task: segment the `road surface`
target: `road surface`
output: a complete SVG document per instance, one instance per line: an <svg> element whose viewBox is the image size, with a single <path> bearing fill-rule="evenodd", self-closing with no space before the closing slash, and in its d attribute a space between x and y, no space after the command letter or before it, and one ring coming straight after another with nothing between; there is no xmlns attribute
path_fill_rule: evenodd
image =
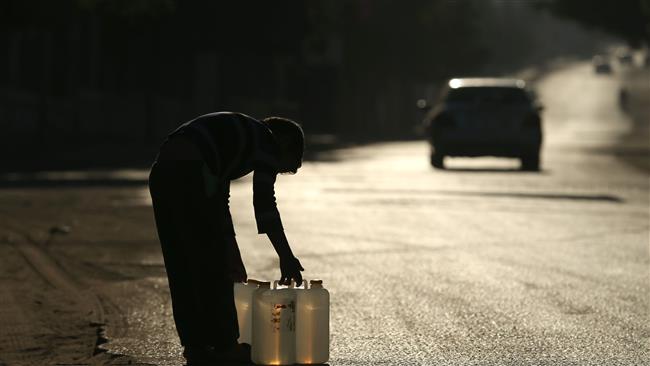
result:
<svg viewBox="0 0 650 366"><path fill-rule="evenodd" d="M650 294L648 138L616 103L622 76L594 75L589 64L575 62L550 73L536 85L544 105L545 137L541 172L519 172L517 160L448 158L446 170L433 170L428 164L428 148L424 141L385 143L333 151L318 161L308 162L296 176L279 176L276 193L287 234L305 269L305 278L321 278L331 294L331 365L650 365ZM0 331L0 360L7 362L86 362L96 364L140 363L177 366L183 362L173 323L164 268L156 239L144 172L123 171L114 174L133 178L135 183L63 188L13 188L0 191L3 218L0 265L6 268L0 304L0 318L12 320ZM241 249L250 278L269 279L278 277L277 260L268 240L256 234L252 208L251 179L245 178L232 185L231 204ZM109 343L81 342L95 337L97 329Z"/></svg>

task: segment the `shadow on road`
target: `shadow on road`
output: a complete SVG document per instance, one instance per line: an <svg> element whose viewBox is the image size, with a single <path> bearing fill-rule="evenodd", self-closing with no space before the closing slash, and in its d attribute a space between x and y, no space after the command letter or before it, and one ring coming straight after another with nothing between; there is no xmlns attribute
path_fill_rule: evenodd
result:
<svg viewBox="0 0 650 366"><path fill-rule="evenodd" d="M140 169L149 168L155 159L162 141L153 143L141 143L130 141L89 141L81 143L70 141L65 141L54 144L46 142L26 146L18 141L14 143L7 141L0 146L0 173L13 172L29 172L58 170L114 169L123 169L127 168ZM335 149L349 146L354 144L333 135L306 135L305 160L318 160L322 158L329 159L327 153Z"/></svg>
<svg viewBox="0 0 650 366"><path fill-rule="evenodd" d="M354 188L342 189L332 188L326 190L333 193L364 194L402 194L406 195L410 194L421 195L446 195L467 196L490 197L523 198L557 200L597 201L615 203L623 203L624 201L621 197L608 194L590 194L542 192L498 192L465 191L414 189L352 189Z"/></svg>
<svg viewBox="0 0 650 366"><path fill-rule="evenodd" d="M134 187L146 185L149 180L143 179L94 179L67 179L63 180L43 179L32 179L10 180L0 180L0 188L58 188L93 187Z"/></svg>
<svg viewBox="0 0 650 366"><path fill-rule="evenodd" d="M446 192L450 194L473 196L505 197L518 198L548 199L551 200L566 200L589 201L602 201L614 203L624 203L623 199L617 196L605 194L600 195L582 194L547 193L528 193L506 192Z"/></svg>
<svg viewBox="0 0 650 366"><path fill-rule="evenodd" d="M517 168L496 168L482 167L478 168L456 167L446 167L443 171L456 172L460 172L483 173L530 173L545 174L548 172L544 170L534 171L528 170L524 170Z"/></svg>
<svg viewBox="0 0 650 366"><path fill-rule="evenodd" d="M97 145L81 145L75 144L60 146L42 146L35 150L0 148L0 188L41 188L80 187L129 187L146 185L148 181L148 171L157 154L158 145L150 144L122 144L116 142ZM308 134L304 161L337 161L341 159L332 151L353 145L334 136L324 135L309 136Z"/></svg>

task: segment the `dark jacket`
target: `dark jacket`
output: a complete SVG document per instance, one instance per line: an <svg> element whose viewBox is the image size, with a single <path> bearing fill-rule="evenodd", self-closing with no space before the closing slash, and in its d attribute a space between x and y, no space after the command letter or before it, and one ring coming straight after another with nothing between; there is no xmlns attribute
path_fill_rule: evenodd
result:
<svg viewBox="0 0 650 366"><path fill-rule="evenodd" d="M170 137L180 134L185 135L197 145L209 170L208 174L213 176L226 202L227 212L225 231L235 234L228 206L230 181L236 179L253 172L253 188L254 196L253 201L258 232L263 233L274 231L283 230L281 219L277 208L274 190L274 184L278 173L277 150L277 145L271 132L265 124L249 116L243 114L230 112L218 112L201 116L182 125L169 135Z"/></svg>

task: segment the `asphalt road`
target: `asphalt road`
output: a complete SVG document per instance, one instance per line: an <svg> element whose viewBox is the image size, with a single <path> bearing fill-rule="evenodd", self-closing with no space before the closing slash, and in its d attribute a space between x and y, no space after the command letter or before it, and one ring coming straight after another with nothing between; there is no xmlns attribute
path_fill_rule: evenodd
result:
<svg viewBox="0 0 650 366"><path fill-rule="evenodd" d="M446 160L448 170L433 170L428 164L428 148L425 142L385 143L334 151L319 161L306 163L298 175L278 178L277 195L287 234L308 278L321 278L331 294L331 365L650 365L650 276L648 140L616 102L621 71L611 76L593 74L589 64L576 63L560 68L540 80L537 89L545 106L545 141L541 172L520 172L516 160L490 158ZM37 305L27 289L21 296L5 287L14 300L4 297L5 318L22 301L30 302L10 332L0 328L0 349L19 344L20 325L40 319L39 332L57 337L44 329L63 318L30 316L40 306L63 306L62 294L74 294L78 300L66 314L85 309L102 325L109 342L100 346L111 353L95 355L73 348L50 357L58 362L76 360L101 364L132 362L176 366L182 361L172 319L169 295L145 186L125 186L54 189L4 190L2 196L7 234L3 257L19 254L40 274L40 280L18 268L4 279L40 281L33 289L48 288L52 295ZM279 276L276 256L266 238L256 234L252 208L251 180L246 177L232 186L231 205L242 253L250 278L271 279ZM20 356L30 361L47 351L45 340L29 351L0 354L6 362ZM70 225L69 234L46 234L53 223ZM42 250L56 263L50 263L29 250ZM120 172L136 179L146 177L146 172ZM79 335L75 340L86 339L82 324L74 328Z"/></svg>

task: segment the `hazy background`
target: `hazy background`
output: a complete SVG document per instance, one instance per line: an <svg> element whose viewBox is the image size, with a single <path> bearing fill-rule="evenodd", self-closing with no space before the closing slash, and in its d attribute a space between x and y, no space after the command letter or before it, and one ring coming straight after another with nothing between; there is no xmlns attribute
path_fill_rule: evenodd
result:
<svg viewBox="0 0 650 366"><path fill-rule="evenodd" d="M636 48L648 43L648 0L602 1L455 1L433 0L394 1L382 0L316 1L239 1L235 2L154 0L107 1L103 0L5 0L0 7L0 105L0 128L3 132L2 152L5 169L18 169L147 164L165 135L179 124L201 114L222 110L240 111L259 118L271 115L281 115L301 121L315 148L321 142L411 138L422 115L415 107L416 99L436 96L438 86L451 76L512 75L534 78L537 72L559 60L589 58L616 42L626 42Z"/></svg>

